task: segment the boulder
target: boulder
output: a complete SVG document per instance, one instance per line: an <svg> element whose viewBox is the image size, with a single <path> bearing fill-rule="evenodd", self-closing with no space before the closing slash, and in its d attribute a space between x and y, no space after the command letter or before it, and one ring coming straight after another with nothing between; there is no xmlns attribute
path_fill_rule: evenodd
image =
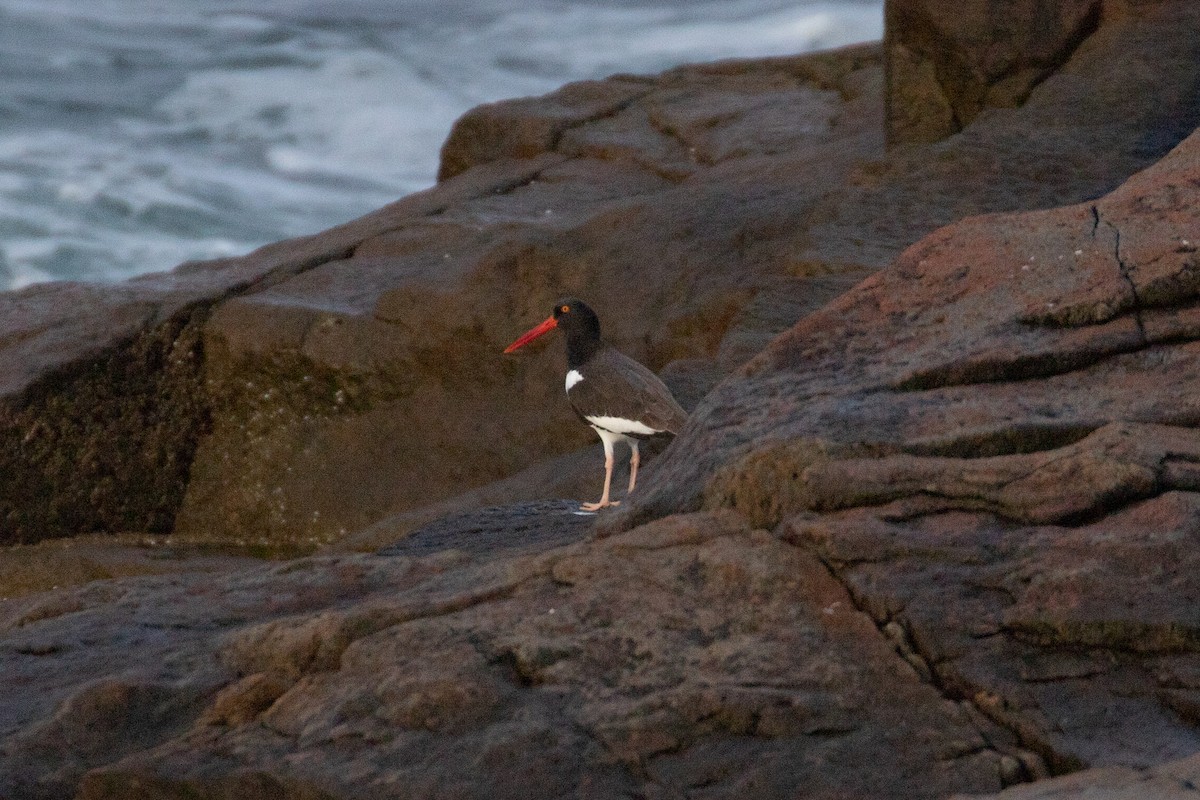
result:
<svg viewBox="0 0 1200 800"><path fill-rule="evenodd" d="M635 497L600 523L602 534L689 509L734 509L820 559L933 686L1007 731L1025 752L1015 773L1030 778L1093 767L1114 769L1129 786L1163 783L1159 766L1197 752L1197 676L1200 672L1200 564L1193 564L1200 513L1200 454L1196 309L1200 269L1200 135L1197 131L1159 162L1097 200L1057 209L969 218L937 231L908 249L892 264L795 326L708 394ZM1052 796L1031 787L1012 796Z"/></svg>
<svg viewBox="0 0 1200 800"><path fill-rule="evenodd" d="M202 332L214 309L227 299L256 291L347 253L355 244L412 214L423 215L473 195L493 193L505 177L485 168L435 193L418 194L321 234L269 245L241 258L185 264L168 273L146 275L118 285L46 284L0 295L0 542L26 542L90 532L170 532L184 498L198 442L211 430L213 408Z"/></svg>
<svg viewBox="0 0 1200 800"><path fill-rule="evenodd" d="M841 175L862 152L879 153L877 113L880 68L874 47L814 57L742 62L720 69L692 68L638 81L638 100L625 96L630 79L615 78L622 110L598 113L600 86L573 86L544 99L484 108L462 121L446 146L447 178L432 195L487 171L521 176L484 197L443 206L359 243L348 256L220 305L205 328L206 375L214 406L212 432L199 446L176 526L183 533L212 530L247 531L273 539L324 542L516 473L536 462L595 442L594 433L579 425L562 397L560 352L502 358L499 351L567 292L589 297L617 346L653 367L716 357L723 334L764 286L814 287L809 309L851 284L782 265L780 252L760 247L749 227L770 224L780 236L795 216L790 195L814 196L813 188L790 188L780 174L766 187L755 184L778 159L843 143L824 158L830 176ZM650 110L665 117L693 115L698 129L735 138L738 126L760 128L757 138L727 152L713 140L711 154L694 161L685 145L663 134L648 116ZM723 371L703 364L674 370L678 384L700 396ZM795 317L763 314L744 325L760 345ZM490 149L459 144L482 131L512 129ZM528 129L530 140L556 145L535 153L519 131ZM824 66L823 85L812 85L812 60ZM509 121L519 115L548 117L522 126ZM647 162L662 149L670 163ZM466 153L495 155L473 164ZM470 122L486 112L498 120ZM705 105L718 96L720 112Z"/></svg>
<svg viewBox="0 0 1200 800"><path fill-rule="evenodd" d="M1197 132L1158 163L1094 202L1045 211L975 217L942 229L905 251L897 262L792 328L703 400L673 447L612 526L706 505L741 507L761 524L774 525L794 512L886 502L896 495L924 492L987 508L1019 521L1067 521L1105 512L1126 502L1174 488L1195 488L1187 455L1194 419L1196 269L1200 226L1200 136ZM1118 455L1124 423L1153 424L1133 435L1145 453ZM1160 442L1160 450L1142 437L1145 429Z"/></svg>

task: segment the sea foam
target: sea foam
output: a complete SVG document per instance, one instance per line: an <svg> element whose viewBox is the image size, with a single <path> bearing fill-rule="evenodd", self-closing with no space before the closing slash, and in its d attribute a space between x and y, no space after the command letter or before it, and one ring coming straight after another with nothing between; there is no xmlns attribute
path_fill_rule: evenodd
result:
<svg viewBox="0 0 1200 800"><path fill-rule="evenodd" d="M543 0L520 4L490 0L357 0L326 2L200 0L0 0L0 112L7 122L0 134L0 289L48 280L118 280L192 260L244 252L269 241L309 233L346 221L434 182L439 148L455 118L477 103L552 91L564 82L622 72L654 72L684 62L793 53L880 37L882 28L882 0L822 1L734 0L687 2Z"/></svg>

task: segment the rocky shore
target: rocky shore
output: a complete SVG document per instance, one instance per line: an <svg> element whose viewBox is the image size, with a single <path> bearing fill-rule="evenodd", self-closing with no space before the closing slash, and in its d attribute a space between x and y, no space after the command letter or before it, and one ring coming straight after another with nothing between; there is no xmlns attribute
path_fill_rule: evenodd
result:
<svg viewBox="0 0 1200 800"><path fill-rule="evenodd" d="M53 284L0 297L0 542L0 793L1 798L445 797L714 798L1185 798L1200 784L1200 254L1200 9L1181 0L1062 3L1030 27L998 22L997 3L894 0L884 43L798 57L687 66L656 76L619 76L469 111L444 144L439 185L325 233L112 286ZM561 356L554 347L503 359L498 352L564 292L588 297L618 347L659 371L693 415L682 435L647 465L637 493L614 512L580 518L565 499L593 495L601 473L598 448L561 398Z"/></svg>

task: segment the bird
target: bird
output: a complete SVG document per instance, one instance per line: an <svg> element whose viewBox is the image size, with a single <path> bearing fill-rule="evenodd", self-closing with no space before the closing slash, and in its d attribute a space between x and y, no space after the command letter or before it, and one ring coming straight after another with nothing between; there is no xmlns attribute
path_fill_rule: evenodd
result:
<svg viewBox="0 0 1200 800"><path fill-rule="evenodd" d="M565 389L569 403L577 415L597 433L603 445L605 458L605 475L602 496L598 502L581 504L580 511L593 512L620 503L609 498L614 458L614 446L619 442L627 442L631 450L628 494L635 489L639 461L638 439L661 434L678 434L688 416L667 387L650 369L622 353L602 339L599 318L587 304L577 298L569 297L557 301L548 318L513 341L503 352L509 354L556 328L561 329L565 335L567 366Z"/></svg>

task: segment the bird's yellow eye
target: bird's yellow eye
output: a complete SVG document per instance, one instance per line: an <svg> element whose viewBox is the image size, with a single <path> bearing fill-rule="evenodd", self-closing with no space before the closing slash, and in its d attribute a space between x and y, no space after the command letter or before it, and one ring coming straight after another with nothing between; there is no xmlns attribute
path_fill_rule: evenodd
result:
<svg viewBox="0 0 1200 800"><path fill-rule="evenodd" d="M560 309L562 313L568 313L570 309L568 305L563 305Z"/></svg>

